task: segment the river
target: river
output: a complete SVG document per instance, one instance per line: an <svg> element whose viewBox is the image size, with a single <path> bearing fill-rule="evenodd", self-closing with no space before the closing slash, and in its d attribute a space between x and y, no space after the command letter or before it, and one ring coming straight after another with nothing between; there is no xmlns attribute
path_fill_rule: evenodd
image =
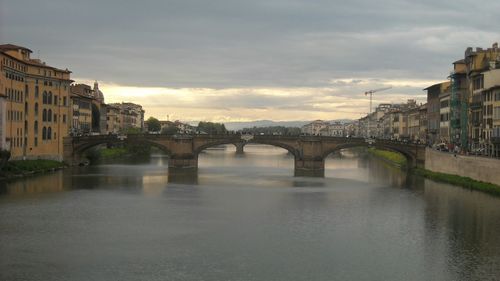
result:
<svg viewBox="0 0 500 281"><path fill-rule="evenodd" d="M268 146L248 145L243 156L236 156L233 147L222 150L209 150L200 155L198 175L167 175L167 158L155 154L148 163L136 164L109 164L75 168L0 184L0 280L271 280L500 280L500 199L481 193L408 175L378 159L356 151L345 151L340 155L330 156L326 162L325 178L293 177L293 158L284 150Z"/></svg>

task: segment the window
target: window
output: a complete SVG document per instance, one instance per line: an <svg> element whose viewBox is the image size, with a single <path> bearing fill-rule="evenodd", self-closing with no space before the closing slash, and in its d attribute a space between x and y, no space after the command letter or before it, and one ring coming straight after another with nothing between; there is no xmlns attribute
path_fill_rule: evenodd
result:
<svg viewBox="0 0 500 281"><path fill-rule="evenodd" d="M27 99L29 96L29 88L27 84L25 86L25 98Z"/></svg>
<svg viewBox="0 0 500 281"><path fill-rule="evenodd" d="M34 134L37 135L38 133L38 121L35 121L34 124Z"/></svg>
<svg viewBox="0 0 500 281"><path fill-rule="evenodd" d="M45 104L47 103L47 93L45 90L43 93L42 103Z"/></svg>
<svg viewBox="0 0 500 281"><path fill-rule="evenodd" d="M52 97L52 92L49 91L47 100L47 104L52 104L52 99L53 95Z"/></svg>
<svg viewBox="0 0 500 281"><path fill-rule="evenodd" d="M47 128L45 127L43 127L42 132L42 140L46 140L47 136Z"/></svg>
<svg viewBox="0 0 500 281"><path fill-rule="evenodd" d="M473 78L473 90L475 90L482 89L484 86L483 76L481 74L480 76Z"/></svg>
<svg viewBox="0 0 500 281"><path fill-rule="evenodd" d="M58 105L58 97L56 94L54 97L54 105Z"/></svg>
<svg viewBox="0 0 500 281"><path fill-rule="evenodd" d="M500 106L498 106L494 108L493 117L494 119L499 120L500 120Z"/></svg>
<svg viewBox="0 0 500 281"><path fill-rule="evenodd" d="M43 122L47 121L47 110L45 109L43 109L42 118L42 120Z"/></svg>
<svg viewBox="0 0 500 281"><path fill-rule="evenodd" d="M38 145L38 139L36 136L34 139L34 146L37 147Z"/></svg>
<svg viewBox="0 0 500 281"><path fill-rule="evenodd" d="M38 103L35 103L34 109L35 117L39 116L38 115L38 109L39 111L38 107Z"/></svg>
<svg viewBox="0 0 500 281"><path fill-rule="evenodd" d="M66 116L64 113L63 118L63 123L66 123Z"/></svg>
<svg viewBox="0 0 500 281"><path fill-rule="evenodd" d="M63 97L63 106L67 106L67 97Z"/></svg>
<svg viewBox="0 0 500 281"><path fill-rule="evenodd" d="M54 114L53 117L53 122L56 123L57 123L57 114Z"/></svg>
<svg viewBox="0 0 500 281"><path fill-rule="evenodd" d="M49 109L47 115L47 121L50 122L52 121L52 111L53 110Z"/></svg>
<svg viewBox="0 0 500 281"><path fill-rule="evenodd" d="M47 132L47 139L49 139L49 140L53 138L51 137L52 135L51 127L48 127Z"/></svg>
<svg viewBox="0 0 500 281"><path fill-rule="evenodd" d="M38 99L39 95L39 88L37 84L35 87L35 98ZM37 81L38 83L38 80Z"/></svg>

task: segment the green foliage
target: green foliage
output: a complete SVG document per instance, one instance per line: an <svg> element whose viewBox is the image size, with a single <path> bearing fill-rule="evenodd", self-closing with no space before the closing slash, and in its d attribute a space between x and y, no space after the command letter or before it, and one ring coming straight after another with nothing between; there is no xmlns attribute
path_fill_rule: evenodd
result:
<svg viewBox="0 0 500 281"><path fill-rule="evenodd" d="M464 187L472 190L476 190L488 193L493 195L500 196L500 186L490 183L483 182L472 179L468 177L463 177L455 175L433 172L428 170L422 169L416 169L412 171L418 175L437 181L447 183Z"/></svg>
<svg viewBox="0 0 500 281"><path fill-rule="evenodd" d="M174 126L168 126L170 127L165 127L161 130L161 134L172 135L177 134L179 132L179 128L178 128Z"/></svg>
<svg viewBox="0 0 500 281"><path fill-rule="evenodd" d="M140 128L137 128L132 127L124 129L119 133L126 134L141 134L142 132Z"/></svg>
<svg viewBox="0 0 500 281"><path fill-rule="evenodd" d="M276 135L300 135L301 133L301 129L297 127L272 126L267 126L269 127L261 127L245 128L241 130L242 132L255 134Z"/></svg>
<svg viewBox="0 0 500 281"><path fill-rule="evenodd" d="M227 133L227 129L226 129L224 124L220 123L206 122L199 122L198 127L198 131L203 132L210 134L225 134Z"/></svg>
<svg viewBox="0 0 500 281"><path fill-rule="evenodd" d="M0 149L0 169L1 169L5 166L7 162L10 158L11 154L10 151L6 150Z"/></svg>
<svg viewBox="0 0 500 281"><path fill-rule="evenodd" d="M161 124L159 120L153 117L149 117L145 122L147 124L148 130L148 131L153 132L159 132L161 129Z"/></svg>
<svg viewBox="0 0 500 281"><path fill-rule="evenodd" d="M89 151L86 156L90 161L91 163L95 163L101 160L107 160L121 158L145 158L150 156L151 150L151 145L125 145L127 146L120 147L102 148L98 148L94 150Z"/></svg>
<svg viewBox="0 0 500 281"><path fill-rule="evenodd" d="M401 166L406 166L407 162L405 157L401 154L396 152L371 148L367 150L372 154Z"/></svg>
<svg viewBox="0 0 500 281"><path fill-rule="evenodd" d="M129 152L127 148L121 147L116 147L114 148L107 148L99 150L99 158L106 159L110 159L120 157L128 154Z"/></svg>
<svg viewBox="0 0 500 281"><path fill-rule="evenodd" d="M56 169L63 167L64 163L52 160L20 160L18 161L9 161L1 171L10 174L21 174L31 172L38 172Z"/></svg>

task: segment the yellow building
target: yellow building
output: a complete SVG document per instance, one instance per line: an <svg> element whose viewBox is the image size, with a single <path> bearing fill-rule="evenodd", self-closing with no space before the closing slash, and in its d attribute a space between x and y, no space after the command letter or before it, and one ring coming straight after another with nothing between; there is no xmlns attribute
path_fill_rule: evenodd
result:
<svg viewBox="0 0 500 281"><path fill-rule="evenodd" d="M26 48L10 44L0 45L0 95L6 95L4 118L5 118L5 130L6 146L11 152L11 159L49 159L62 160L63 148L63 137L68 135L70 124L69 118L70 114L69 98L70 70L64 70L49 66L40 60L29 58L32 51Z"/></svg>

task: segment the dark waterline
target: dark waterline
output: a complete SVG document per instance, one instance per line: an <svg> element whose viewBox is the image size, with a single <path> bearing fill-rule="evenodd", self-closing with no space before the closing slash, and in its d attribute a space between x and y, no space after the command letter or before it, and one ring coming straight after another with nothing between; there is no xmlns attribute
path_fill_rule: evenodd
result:
<svg viewBox="0 0 500 281"><path fill-rule="evenodd" d="M325 178L309 178L293 177L293 159L283 150L266 146L247 146L245 156L236 156L232 147L227 150L208 151L200 156L198 174L173 176L167 173L165 157L154 156L148 164L111 164L78 168L0 184L0 280L320 280L496 280L500 274L500 199L484 194L411 176L376 159L349 150L326 161Z"/></svg>

